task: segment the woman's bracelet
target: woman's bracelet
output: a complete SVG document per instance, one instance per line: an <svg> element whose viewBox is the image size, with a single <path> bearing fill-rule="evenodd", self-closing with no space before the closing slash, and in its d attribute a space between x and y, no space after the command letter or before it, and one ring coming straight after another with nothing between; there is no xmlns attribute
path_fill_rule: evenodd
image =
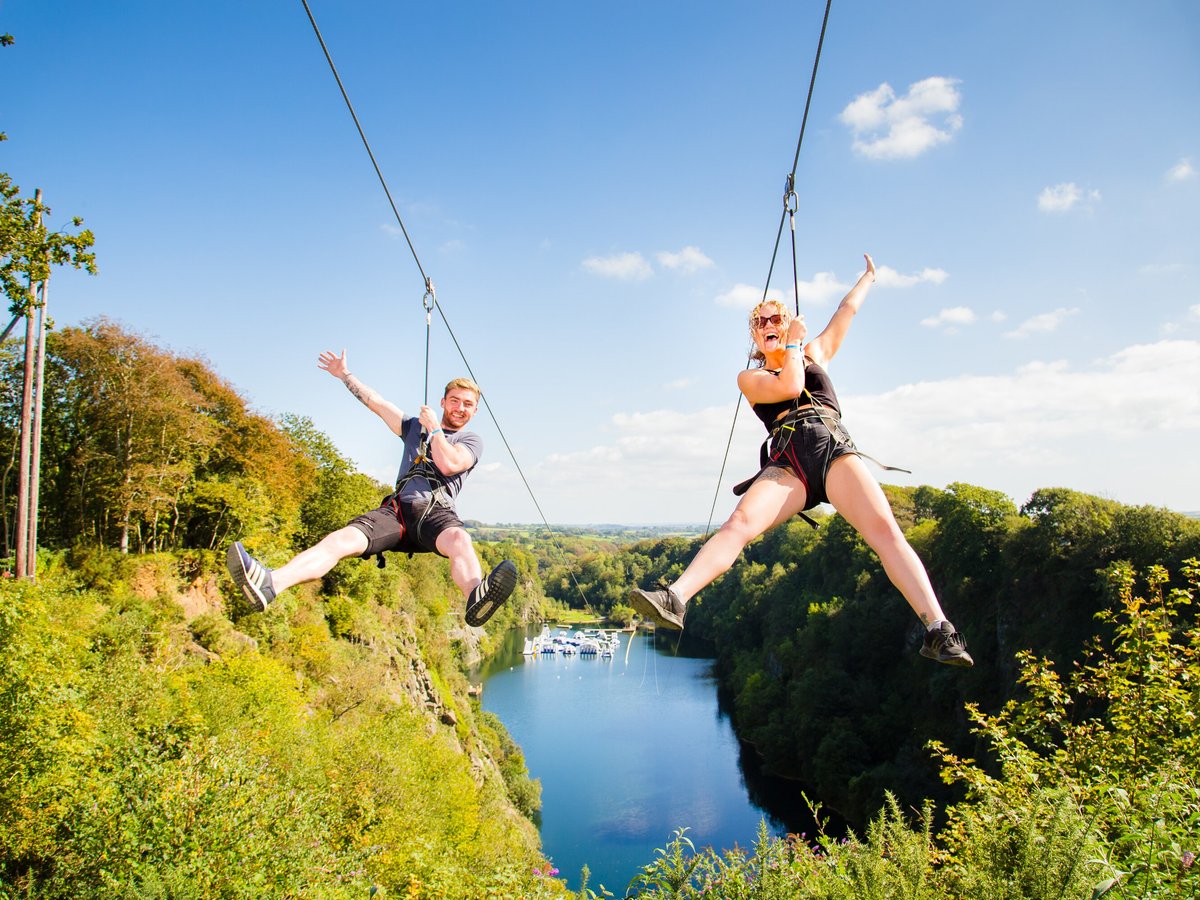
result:
<svg viewBox="0 0 1200 900"><path fill-rule="evenodd" d="M430 433L430 438L437 434L442 433L444 434L444 428L438 428Z"/></svg>
<svg viewBox="0 0 1200 900"><path fill-rule="evenodd" d="M795 344L785 344L785 350L794 350L799 349L799 345Z"/></svg>

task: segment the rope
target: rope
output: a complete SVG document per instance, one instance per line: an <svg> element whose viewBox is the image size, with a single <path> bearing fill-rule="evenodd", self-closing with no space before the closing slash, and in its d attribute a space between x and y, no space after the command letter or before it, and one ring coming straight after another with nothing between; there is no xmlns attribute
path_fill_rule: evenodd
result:
<svg viewBox="0 0 1200 900"><path fill-rule="evenodd" d="M784 197L784 209L780 219L770 264L761 300L766 301L777 257L785 219L792 216L794 282L797 288L796 307L798 316L798 281L796 265L794 235L794 207L798 205L794 189L795 177L809 113L824 40L827 29L832 0L827 0L822 24L811 73L801 125L791 170L788 174ZM706 540L711 531L712 521L730 451L743 396L739 393L738 401L736 405L725 452L704 536ZM746 368L751 365L748 358Z"/></svg>
<svg viewBox="0 0 1200 900"><path fill-rule="evenodd" d="M371 162L397 222L402 232L425 285L424 305L426 318L425 405L428 405L429 356L431 311L436 308L472 380L479 383L437 298L431 279L425 272L387 184L318 26L307 0L301 0L308 18ZM480 397L548 533L553 532L547 519L485 395L481 393ZM586 606L588 602L572 571L571 577Z"/></svg>
<svg viewBox="0 0 1200 900"><path fill-rule="evenodd" d="M790 222L793 275L793 287L795 310L795 315L799 318L798 278L795 221L795 212L798 207L798 198L794 189L794 174L789 174L784 195L784 206Z"/></svg>
<svg viewBox="0 0 1200 900"><path fill-rule="evenodd" d="M426 333L425 352L424 399L424 405L428 406L429 402L430 341L431 333L431 312L436 301L436 297L432 281L427 278L426 283L426 291L422 301L425 312Z"/></svg>

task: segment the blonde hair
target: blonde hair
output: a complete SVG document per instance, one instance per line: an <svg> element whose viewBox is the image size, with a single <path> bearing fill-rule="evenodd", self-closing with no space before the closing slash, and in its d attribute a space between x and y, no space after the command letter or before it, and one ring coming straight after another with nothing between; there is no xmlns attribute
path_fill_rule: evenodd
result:
<svg viewBox="0 0 1200 900"><path fill-rule="evenodd" d="M459 377L452 380L446 385L443 396L443 400L451 390L460 389L471 391L475 393L477 400L481 395L481 389L472 379L465 377Z"/></svg>
<svg viewBox="0 0 1200 900"><path fill-rule="evenodd" d="M781 316L781 333L786 334L792 317L782 301L773 299L769 299L760 302L750 312L748 321L751 343L750 358L761 366L765 365L765 356L755 343L754 336L757 329L758 319L763 309L768 306L776 308Z"/></svg>

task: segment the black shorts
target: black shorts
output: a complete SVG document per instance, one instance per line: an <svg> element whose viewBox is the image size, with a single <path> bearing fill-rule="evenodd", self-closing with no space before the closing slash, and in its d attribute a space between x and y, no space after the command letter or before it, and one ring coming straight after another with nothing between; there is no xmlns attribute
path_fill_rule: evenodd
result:
<svg viewBox="0 0 1200 900"><path fill-rule="evenodd" d="M427 502L427 498L398 500L389 496L381 506L355 518L348 523L362 532L368 538L368 546L361 558L366 559L386 551L413 553L426 552L439 553L436 546L437 537L449 528L465 526L454 510L440 504Z"/></svg>
<svg viewBox="0 0 1200 900"><path fill-rule="evenodd" d="M779 428L773 432L766 461L759 473L734 488L734 493L740 495L767 469L780 469L791 472L804 483L806 490L805 510L811 509L821 503L828 502L826 491L826 479L829 468L833 461L843 456L860 454L838 417L825 412L802 410L798 416L788 417L786 428Z"/></svg>

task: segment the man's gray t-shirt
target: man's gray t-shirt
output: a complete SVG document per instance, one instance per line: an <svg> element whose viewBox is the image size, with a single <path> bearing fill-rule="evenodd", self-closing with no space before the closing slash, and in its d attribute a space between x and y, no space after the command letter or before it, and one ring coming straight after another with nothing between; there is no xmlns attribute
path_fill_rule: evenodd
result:
<svg viewBox="0 0 1200 900"><path fill-rule="evenodd" d="M443 431L445 438L452 444L465 446L473 455L474 461L470 467L457 475L442 477L452 503L460 491L465 478L474 468L481 456L482 448L482 439L475 433L464 429L456 432ZM409 473L417 457L422 428L418 418L405 416L402 422L401 435L404 442L404 454L397 481ZM427 498L432 494L432 489L427 478L422 475L409 479L400 492L402 498L410 500L422 497ZM434 467L432 458L420 465L422 469L426 466Z"/></svg>

